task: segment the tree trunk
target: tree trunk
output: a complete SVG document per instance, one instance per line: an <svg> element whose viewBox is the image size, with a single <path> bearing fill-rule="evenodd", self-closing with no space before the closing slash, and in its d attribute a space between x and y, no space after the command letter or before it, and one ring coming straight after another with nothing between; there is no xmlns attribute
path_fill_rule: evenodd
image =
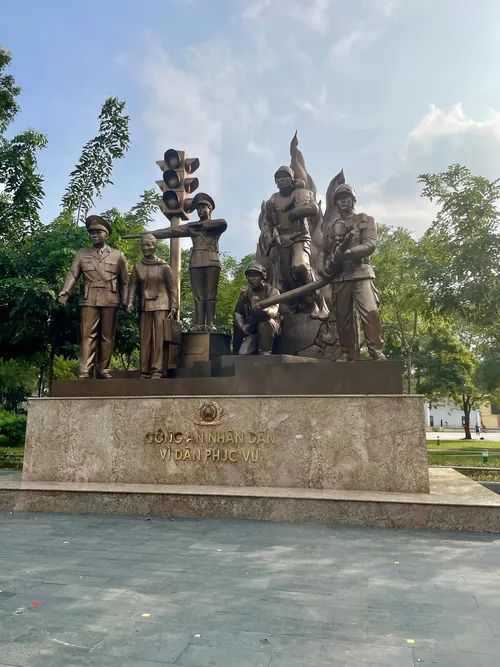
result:
<svg viewBox="0 0 500 667"><path fill-rule="evenodd" d="M463 405L465 420L464 430L465 432L465 440L471 440L472 438L470 430L470 414L471 408L470 401L467 396L463 396Z"/></svg>

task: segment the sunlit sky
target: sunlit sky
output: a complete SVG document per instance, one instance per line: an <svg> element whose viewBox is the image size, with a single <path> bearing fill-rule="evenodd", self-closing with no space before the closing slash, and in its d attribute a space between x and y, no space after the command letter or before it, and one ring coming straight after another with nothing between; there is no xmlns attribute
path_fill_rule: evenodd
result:
<svg viewBox="0 0 500 667"><path fill-rule="evenodd" d="M161 174L155 163L167 148L178 148L200 158L200 188L216 199L216 214L227 219L230 227L221 240L221 248L241 257L254 249L260 203L274 192L273 174L277 166L289 162L289 141L298 128L300 146L321 195L341 166L358 193L358 208L376 216L377 221L422 232L432 220L433 208L420 198L416 176L423 171L440 171L456 161L489 178L500 177L500 0L355 0L114 0L1 0L0 23L2 44L14 55L11 70L22 89L21 111L7 136L31 127L47 134L49 142L39 161L47 192L42 216L46 223L56 217L67 180L85 142L95 134L100 106L109 94L126 100L131 122L131 149L115 167L113 181L96 205L95 213L114 206L127 211ZM159 213L158 221L163 227L166 221Z"/></svg>

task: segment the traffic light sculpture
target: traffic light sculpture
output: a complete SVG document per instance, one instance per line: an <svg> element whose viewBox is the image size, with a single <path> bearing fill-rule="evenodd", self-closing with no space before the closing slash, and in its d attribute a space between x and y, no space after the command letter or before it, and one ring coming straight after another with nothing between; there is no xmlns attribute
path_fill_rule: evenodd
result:
<svg viewBox="0 0 500 667"><path fill-rule="evenodd" d="M190 196L199 186L198 178L191 176L199 167L200 163L198 158L187 158L184 151L178 151L174 149L170 149L165 152L163 160L156 162L163 173L163 179L156 181L163 193L162 198L158 204L165 216L175 225L175 219L188 220L193 200Z"/></svg>
<svg viewBox="0 0 500 667"><path fill-rule="evenodd" d="M191 175L200 167L198 158L187 158L183 151L170 149L165 152L163 160L156 162L163 173L163 180L156 181L164 193L158 205L164 214L171 222L171 226L151 232L158 239L171 239L171 267L180 293L180 239L184 237L191 238L193 246L191 251L189 264L191 287L195 304L195 323L190 331L215 331L215 316L217 295L220 272L219 237L227 229L227 222L223 219L211 219L215 204L211 196L205 193L198 193L193 197L189 197L199 186L199 180ZM189 214L196 209L199 221L189 222ZM141 234L124 236L123 238L141 238Z"/></svg>
<svg viewBox="0 0 500 667"><path fill-rule="evenodd" d="M163 173L162 179L156 181L162 192L162 197L157 203L160 209L169 220L172 227L177 227L184 221L188 220L193 199L189 196L199 187L199 180L191 175L201 166L198 158L188 158L184 152L169 148L164 154L163 160L158 160L157 164ZM170 237L170 262L176 287L178 304L180 301L181 259L181 242L179 237ZM160 236L157 238L168 238ZM158 230L162 232L166 230Z"/></svg>

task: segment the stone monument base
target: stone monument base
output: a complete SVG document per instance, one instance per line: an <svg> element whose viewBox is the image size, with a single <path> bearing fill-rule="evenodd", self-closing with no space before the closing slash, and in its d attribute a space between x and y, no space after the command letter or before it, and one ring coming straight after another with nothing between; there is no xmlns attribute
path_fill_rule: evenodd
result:
<svg viewBox="0 0 500 667"><path fill-rule="evenodd" d="M227 487L65 483L61 482L24 482L11 475L0 477L0 510L73 513L78 514L112 514L196 518L224 518L317 523L435 530L500 533L500 496L486 489L476 482L450 469L430 469L430 494L418 494L253 487Z"/></svg>
<svg viewBox="0 0 500 667"><path fill-rule="evenodd" d="M423 396L372 395L284 396L211 396L80 398L46 398L29 400L23 480L92 483L164 484L322 489L423 493L429 491Z"/></svg>

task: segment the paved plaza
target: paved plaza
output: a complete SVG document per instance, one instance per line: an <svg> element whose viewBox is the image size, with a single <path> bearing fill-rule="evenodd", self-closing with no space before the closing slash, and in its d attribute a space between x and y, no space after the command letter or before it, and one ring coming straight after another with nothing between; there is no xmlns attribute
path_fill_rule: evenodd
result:
<svg viewBox="0 0 500 667"><path fill-rule="evenodd" d="M0 664L21 667L160 667L171 664L186 667L404 667L435 665L442 667L498 667L500 652L500 537L486 534L457 534L303 524L218 520L174 520L142 517L78 516L0 512Z"/></svg>

